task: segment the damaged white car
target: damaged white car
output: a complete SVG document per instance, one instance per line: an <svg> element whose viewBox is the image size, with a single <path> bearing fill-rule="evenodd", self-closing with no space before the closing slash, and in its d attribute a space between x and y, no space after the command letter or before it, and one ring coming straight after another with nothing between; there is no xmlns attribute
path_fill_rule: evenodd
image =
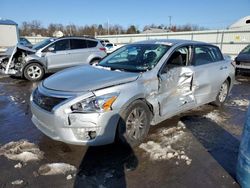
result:
<svg viewBox="0 0 250 188"><path fill-rule="evenodd" d="M96 63L106 55L105 49L99 41L91 38L79 37L64 37L56 39L54 38L49 38L33 46L32 49L26 47L19 44L13 48L9 50L10 53L6 53L0 57L0 72L6 74L18 76L23 77L31 81L37 81L43 78L45 73L51 73L70 67L85 64L89 64Z"/></svg>
<svg viewBox="0 0 250 188"><path fill-rule="evenodd" d="M151 124L155 125L170 117L182 112L192 109L204 104L212 102L219 106L224 103L233 85L234 81L235 68L230 61L224 59L218 47L210 44L198 42L181 40L150 40L127 45L122 47L102 60L98 65L73 68L60 72L44 80L34 91L31 96L32 121L41 131L53 139L73 144L86 145L101 145L111 143L117 138L132 145L138 145L147 135Z"/></svg>

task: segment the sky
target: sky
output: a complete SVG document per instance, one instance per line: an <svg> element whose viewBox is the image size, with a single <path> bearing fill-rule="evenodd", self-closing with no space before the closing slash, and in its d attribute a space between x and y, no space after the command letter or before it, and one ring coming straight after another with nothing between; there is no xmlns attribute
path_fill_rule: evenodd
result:
<svg viewBox="0 0 250 188"><path fill-rule="evenodd" d="M171 21L172 25L178 25L191 24L212 29L224 29L239 19L250 14L250 0L168 0L41 0L0 0L0 18L10 19L16 22L20 25L25 21L29 22L33 20L37 20L41 21L42 25L46 27L49 23L59 23L65 25L70 24L74 24L79 26L97 24L118 24L127 27L132 24L141 29L146 25L152 24L161 25L159 24L169 25L170 20L168 16L171 16Z"/></svg>

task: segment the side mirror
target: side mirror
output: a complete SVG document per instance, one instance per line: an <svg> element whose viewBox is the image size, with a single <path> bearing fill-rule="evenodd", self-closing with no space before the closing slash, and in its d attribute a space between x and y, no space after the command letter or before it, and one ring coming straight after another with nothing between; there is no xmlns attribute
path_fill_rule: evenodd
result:
<svg viewBox="0 0 250 188"><path fill-rule="evenodd" d="M48 50L48 52L54 52L55 50L55 48L53 47L49 47Z"/></svg>

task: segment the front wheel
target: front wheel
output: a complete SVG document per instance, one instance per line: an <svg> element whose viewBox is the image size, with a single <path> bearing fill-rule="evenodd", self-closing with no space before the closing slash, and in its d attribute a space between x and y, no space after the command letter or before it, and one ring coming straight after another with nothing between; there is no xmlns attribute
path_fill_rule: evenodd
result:
<svg viewBox="0 0 250 188"><path fill-rule="evenodd" d="M139 101L139 100L134 102L130 105L127 108L121 115L121 116L117 129L117 134L118 138L122 143L129 144L132 146L136 146L140 144L146 137L148 133L150 126L151 116L152 116L151 112L146 104L142 101Z"/></svg>
<svg viewBox="0 0 250 188"><path fill-rule="evenodd" d="M229 88L229 83L227 79L221 86L218 94L215 101L214 102L215 105L219 107L223 105L225 102L228 96Z"/></svg>
<svg viewBox="0 0 250 188"><path fill-rule="evenodd" d="M27 80L34 81L38 81L42 79L44 75L44 70L42 66L40 64L36 63L32 63L28 65L24 68L24 76Z"/></svg>

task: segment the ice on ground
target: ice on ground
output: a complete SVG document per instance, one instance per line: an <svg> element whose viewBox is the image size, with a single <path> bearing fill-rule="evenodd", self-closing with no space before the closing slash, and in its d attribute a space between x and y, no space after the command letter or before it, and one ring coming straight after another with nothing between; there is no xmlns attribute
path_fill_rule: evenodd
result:
<svg viewBox="0 0 250 188"><path fill-rule="evenodd" d="M72 175L70 174L65 178L68 180L72 179Z"/></svg>
<svg viewBox="0 0 250 188"><path fill-rule="evenodd" d="M22 168L22 164L20 163L19 163L15 165L14 168Z"/></svg>
<svg viewBox="0 0 250 188"><path fill-rule="evenodd" d="M14 96L10 96L11 101L16 102L17 100Z"/></svg>
<svg viewBox="0 0 250 188"><path fill-rule="evenodd" d="M25 181L18 179L20 180L16 180L10 183L13 185L20 185Z"/></svg>
<svg viewBox="0 0 250 188"><path fill-rule="evenodd" d="M207 114L202 117L204 117L209 119L217 123L221 123L221 122L225 121L225 119L222 115L217 112L219 111L214 111L210 112Z"/></svg>
<svg viewBox="0 0 250 188"><path fill-rule="evenodd" d="M234 99L236 100L231 100L230 103L232 106L235 106L248 107L250 103L249 100L245 99Z"/></svg>
<svg viewBox="0 0 250 188"><path fill-rule="evenodd" d="M19 140L21 141L14 142L10 142L6 144L0 148L0 156L3 155L9 159L11 160L15 160L20 161L25 163L31 161L37 161L43 159L44 153L41 151L40 150L38 146L37 146L33 143L31 143L26 140Z"/></svg>
<svg viewBox="0 0 250 188"><path fill-rule="evenodd" d="M184 132L183 130L186 128L183 122L179 121L181 122L178 122L178 126L176 127L161 129L159 133L158 134L160 138L160 142L150 141L146 142L148 143L143 143L138 147L146 151L149 155L151 160L169 160L174 158L180 160L182 160L186 162L186 164L190 165L192 160L187 155L186 156L184 151L177 150L172 148L171 144L175 144L178 140L182 139Z"/></svg>
<svg viewBox="0 0 250 188"><path fill-rule="evenodd" d="M76 171L77 170L75 166L69 164L63 163L49 163L51 164L46 164L41 166L38 171L39 174L42 175L53 175L62 174L75 173Z"/></svg>

